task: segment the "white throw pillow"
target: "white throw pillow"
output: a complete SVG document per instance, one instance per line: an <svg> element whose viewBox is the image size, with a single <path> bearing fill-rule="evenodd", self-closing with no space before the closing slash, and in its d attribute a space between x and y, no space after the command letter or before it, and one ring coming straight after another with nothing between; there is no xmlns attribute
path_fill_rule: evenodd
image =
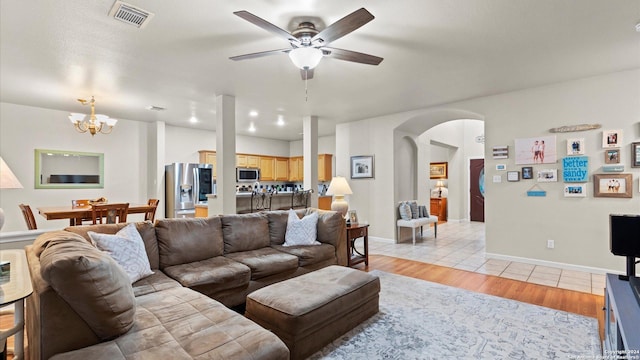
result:
<svg viewBox="0 0 640 360"><path fill-rule="evenodd" d="M406 202L401 202L399 206L399 210L400 216L402 220L410 220L412 219L412 215L410 205Z"/></svg>
<svg viewBox="0 0 640 360"><path fill-rule="evenodd" d="M130 279L131 284L143 278L153 274L145 249L144 243L138 231L133 223L123 228L114 235L97 233L92 231L87 232L92 241L94 241L99 249L109 254L117 263L123 267Z"/></svg>
<svg viewBox="0 0 640 360"><path fill-rule="evenodd" d="M305 216L300 220L294 210L289 210L286 232L285 233L285 242L282 246L311 245L321 245L317 240L317 231L318 213L315 212Z"/></svg>

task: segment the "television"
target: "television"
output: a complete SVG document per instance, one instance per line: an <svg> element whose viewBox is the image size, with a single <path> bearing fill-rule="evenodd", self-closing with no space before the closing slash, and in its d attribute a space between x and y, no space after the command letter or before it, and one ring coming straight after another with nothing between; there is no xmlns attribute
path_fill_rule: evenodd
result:
<svg viewBox="0 0 640 360"><path fill-rule="evenodd" d="M640 258L640 215L622 215L610 214L610 250L615 255L627 257L627 276L635 276L635 258Z"/></svg>

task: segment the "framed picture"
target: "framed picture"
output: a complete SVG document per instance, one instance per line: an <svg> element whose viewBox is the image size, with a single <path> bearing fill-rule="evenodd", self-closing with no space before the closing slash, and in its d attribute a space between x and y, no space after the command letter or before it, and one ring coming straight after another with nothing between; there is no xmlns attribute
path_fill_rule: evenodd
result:
<svg viewBox="0 0 640 360"><path fill-rule="evenodd" d="M632 198L632 174L594 174L594 197Z"/></svg>
<svg viewBox="0 0 640 360"><path fill-rule="evenodd" d="M366 178L374 178L374 155L368 156L351 156L351 179Z"/></svg>
<svg viewBox="0 0 640 360"><path fill-rule="evenodd" d="M619 147L622 142L622 130L617 129L619 130L607 130L603 131L602 144L603 148L606 148Z"/></svg>
<svg viewBox="0 0 640 360"><path fill-rule="evenodd" d="M520 172L516 171L508 171L507 174L507 181L514 182L520 181Z"/></svg>
<svg viewBox="0 0 640 360"><path fill-rule="evenodd" d="M349 210L348 213L348 217L350 221L351 224L357 224L358 222L358 220L356 210Z"/></svg>
<svg viewBox="0 0 640 360"><path fill-rule="evenodd" d="M506 164L496 164L496 170L499 171L505 171L506 169Z"/></svg>
<svg viewBox="0 0 640 360"><path fill-rule="evenodd" d="M631 157L632 161L631 166L634 167L640 167L640 142L633 142L635 143L631 143L631 149L632 155Z"/></svg>
<svg viewBox="0 0 640 360"><path fill-rule="evenodd" d="M533 167L522 167L522 179L532 179L533 177Z"/></svg>
<svg viewBox="0 0 640 360"><path fill-rule="evenodd" d="M578 182L588 182L588 164L589 166L588 156L568 156L562 159L563 168L562 169L563 182L567 182L575 183Z"/></svg>
<svg viewBox="0 0 640 360"><path fill-rule="evenodd" d="M556 163L557 161L556 136L542 136L534 138L515 139L515 164L543 164Z"/></svg>
<svg viewBox="0 0 640 360"><path fill-rule="evenodd" d="M620 163L620 149L606 149L605 152L605 164L615 164Z"/></svg>
<svg viewBox="0 0 640 360"><path fill-rule="evenodd" d="M508 157L508 146L504 145L506 146L494 146L493 149L493 159L507 159Z"/></svg>
<svg viewBox="0 0 640 360"><path fill-rule="evenodd" d="M540 182L556 182L558 181L557 174L557 169L543 169L538 171L537 176L537 181Z"/></svg>
<svg viewBox="0 0 640 360"><path fill-rule="evenodd" d="M586 184L566 184L564 187L564 196L567 197L586 197Z"/></svg>
<svg viewBox="0 0 640 360"><path fill-rule="evenodd" d="M585 146L584 142L584 138L569 138L571 139L567 139L567 155L571 156L572 155L580 155L584 154L584 146Z"/></svg>
<svg viewBox="0 0 640 360"><path fill-rule="evenodd" d="M448 163L446 162L438 162L434 163L430 163L430 178L433 179L447 179L448 177Z"/></svg>

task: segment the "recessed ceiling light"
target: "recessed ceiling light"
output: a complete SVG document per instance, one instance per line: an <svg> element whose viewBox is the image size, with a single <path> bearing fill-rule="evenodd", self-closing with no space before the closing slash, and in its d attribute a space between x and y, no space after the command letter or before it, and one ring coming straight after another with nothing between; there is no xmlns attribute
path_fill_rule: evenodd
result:
<svg viewBox="0 0 640 360"><path fill-rule="evenodd" d="M635 27L636 31L639 32L640 32L640 22L636 24Z"/></svg>
<svg viewBox="0 0 640 360"><path fill-rule="evenodd" d="M285 124L284 120L282 115L278 115L277 125L280 126L284 126Z"/></svg>
<svg viewBox="0 0 640 360"><path fill-rule="evenodd" d="M251 132L255 132L256 130L256 129L253 122L251 122L248 130Z"/></svg>
<svg viewBox="0 0 640 360"><path fill-rule="evenodd" d="M191 116L189 120L189 122L193 123L197 123L198 121L198 120L195 116Z"/></svg>
<svg viewBox="0 0 640 360"><path fill-rule="evenodd" d="M253 117L257 117L258 116L258 112L254 110L253 110L249 112L249 116Z"/></svg>

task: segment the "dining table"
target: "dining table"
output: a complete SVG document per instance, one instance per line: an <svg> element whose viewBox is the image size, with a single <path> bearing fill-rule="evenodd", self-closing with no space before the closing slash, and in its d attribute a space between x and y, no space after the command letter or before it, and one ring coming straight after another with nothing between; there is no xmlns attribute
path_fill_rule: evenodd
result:
<svg viewBox="0 0 640 360"><path fill-rule="evenodd" d="M82 225L82 219L92 219L92 207L90 206L74 207L69 205L67 206L56 206L38 207L37 209L40 215L44 217L47 220L54 220L69 219L70 226ZM153 205L143 204L130 204L128 210L127 214L143 214L153 209Z"/></svg>

